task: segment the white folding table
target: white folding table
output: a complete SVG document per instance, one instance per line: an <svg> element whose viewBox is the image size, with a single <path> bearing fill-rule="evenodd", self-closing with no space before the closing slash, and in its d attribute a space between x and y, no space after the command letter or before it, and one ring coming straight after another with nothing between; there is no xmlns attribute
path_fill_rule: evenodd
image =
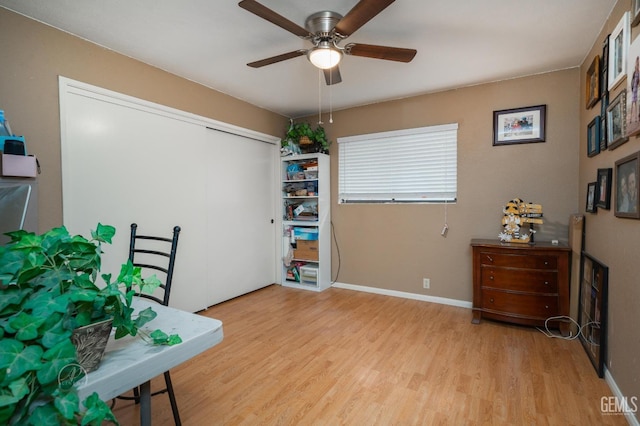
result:
<svg viewBox="0 0 640 426"><path fill-rule="evenodd" d="M146 342L139 336L133 337L129 336L116 340L111 335L102 361L98 369L90 373L75 385L81 402L95 391L103 401L107 401L140 385L140 408L141 426L151 425L151 415L150 380L221 342L223 338L223 330L221 321L157 304L139 297L133 304L137 312L149 306L158 314L154 320L146 324L142 329L149 333L158 328L167 334L179 334L183 342L173 346L155 346Z"/></svg>

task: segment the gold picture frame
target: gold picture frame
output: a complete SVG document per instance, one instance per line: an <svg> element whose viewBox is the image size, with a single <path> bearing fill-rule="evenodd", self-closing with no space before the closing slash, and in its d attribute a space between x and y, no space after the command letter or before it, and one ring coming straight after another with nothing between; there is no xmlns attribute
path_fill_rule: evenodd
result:
<svg viewBox="0 0 640 426"><path fill-rule="evenodd" d="M586 108L589 109L593 107L600 99L600 56L596 55L593 60L587 72L586 77Z"/></svg>

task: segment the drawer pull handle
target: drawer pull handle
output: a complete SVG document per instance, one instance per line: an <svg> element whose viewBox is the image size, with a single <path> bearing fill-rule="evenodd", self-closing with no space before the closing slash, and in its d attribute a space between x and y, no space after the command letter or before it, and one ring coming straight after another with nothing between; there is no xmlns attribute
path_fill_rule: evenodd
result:
<svg viewBox="0 0 640 426"><path fill-rule="evenodd" d="M490 276L489 279L493 281L494 280L494 276Z"/></svg>
<svg viewBox="0 0 640 426"><path fill-rule="evenodd" d="M490 298L490 303L494 303L494 299L492 298Z"/></svg>
<svg viewBox="0 0 640 426"><path fill-rule="evenodd" d="M550 264L549 263L548 261L544 261L544 264L545 266Z"/></svg>
<svg viewBox="0 0 640 426"><path fill-rule="evenodd" d="M544 282L545 285L549 285L549 282L547 281Z"/></svg>
<svg viewBox="0 0 640 426"><path fill-rule="evenodd" d="M549 309L549 306L547 305L545 305L545 309Z"/></svg>
<svg viewBox="0 0 640 426"><path fill-rule="evenodd" d="M493 262L493 258L491 256L487 255L487 259L491 262Z"/></svg>

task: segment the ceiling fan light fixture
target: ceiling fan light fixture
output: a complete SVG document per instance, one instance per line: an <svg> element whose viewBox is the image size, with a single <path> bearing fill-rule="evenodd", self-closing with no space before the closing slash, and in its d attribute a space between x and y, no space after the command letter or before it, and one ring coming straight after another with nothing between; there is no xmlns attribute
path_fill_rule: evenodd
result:
<svg viewBox="0 0 640 426"><path fill-rule="evenodd" d="M319 69L329 69L339 64L342 57L342 53L339 49L332 47L329 42L321 42L320 44L309 51L307 55L310 62Z"/></svg>

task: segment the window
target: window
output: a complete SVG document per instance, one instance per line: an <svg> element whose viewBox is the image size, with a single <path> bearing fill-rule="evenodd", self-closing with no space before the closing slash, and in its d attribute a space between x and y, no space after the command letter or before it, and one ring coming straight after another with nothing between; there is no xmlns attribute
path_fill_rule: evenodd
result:
<svg viewBox="0 0 640 426"><path fill-rule="evenodd" d="M457 200L457 135L458 123L443 125L338 138L339 150L339 203L403 203L448 202Z"/></svg>

